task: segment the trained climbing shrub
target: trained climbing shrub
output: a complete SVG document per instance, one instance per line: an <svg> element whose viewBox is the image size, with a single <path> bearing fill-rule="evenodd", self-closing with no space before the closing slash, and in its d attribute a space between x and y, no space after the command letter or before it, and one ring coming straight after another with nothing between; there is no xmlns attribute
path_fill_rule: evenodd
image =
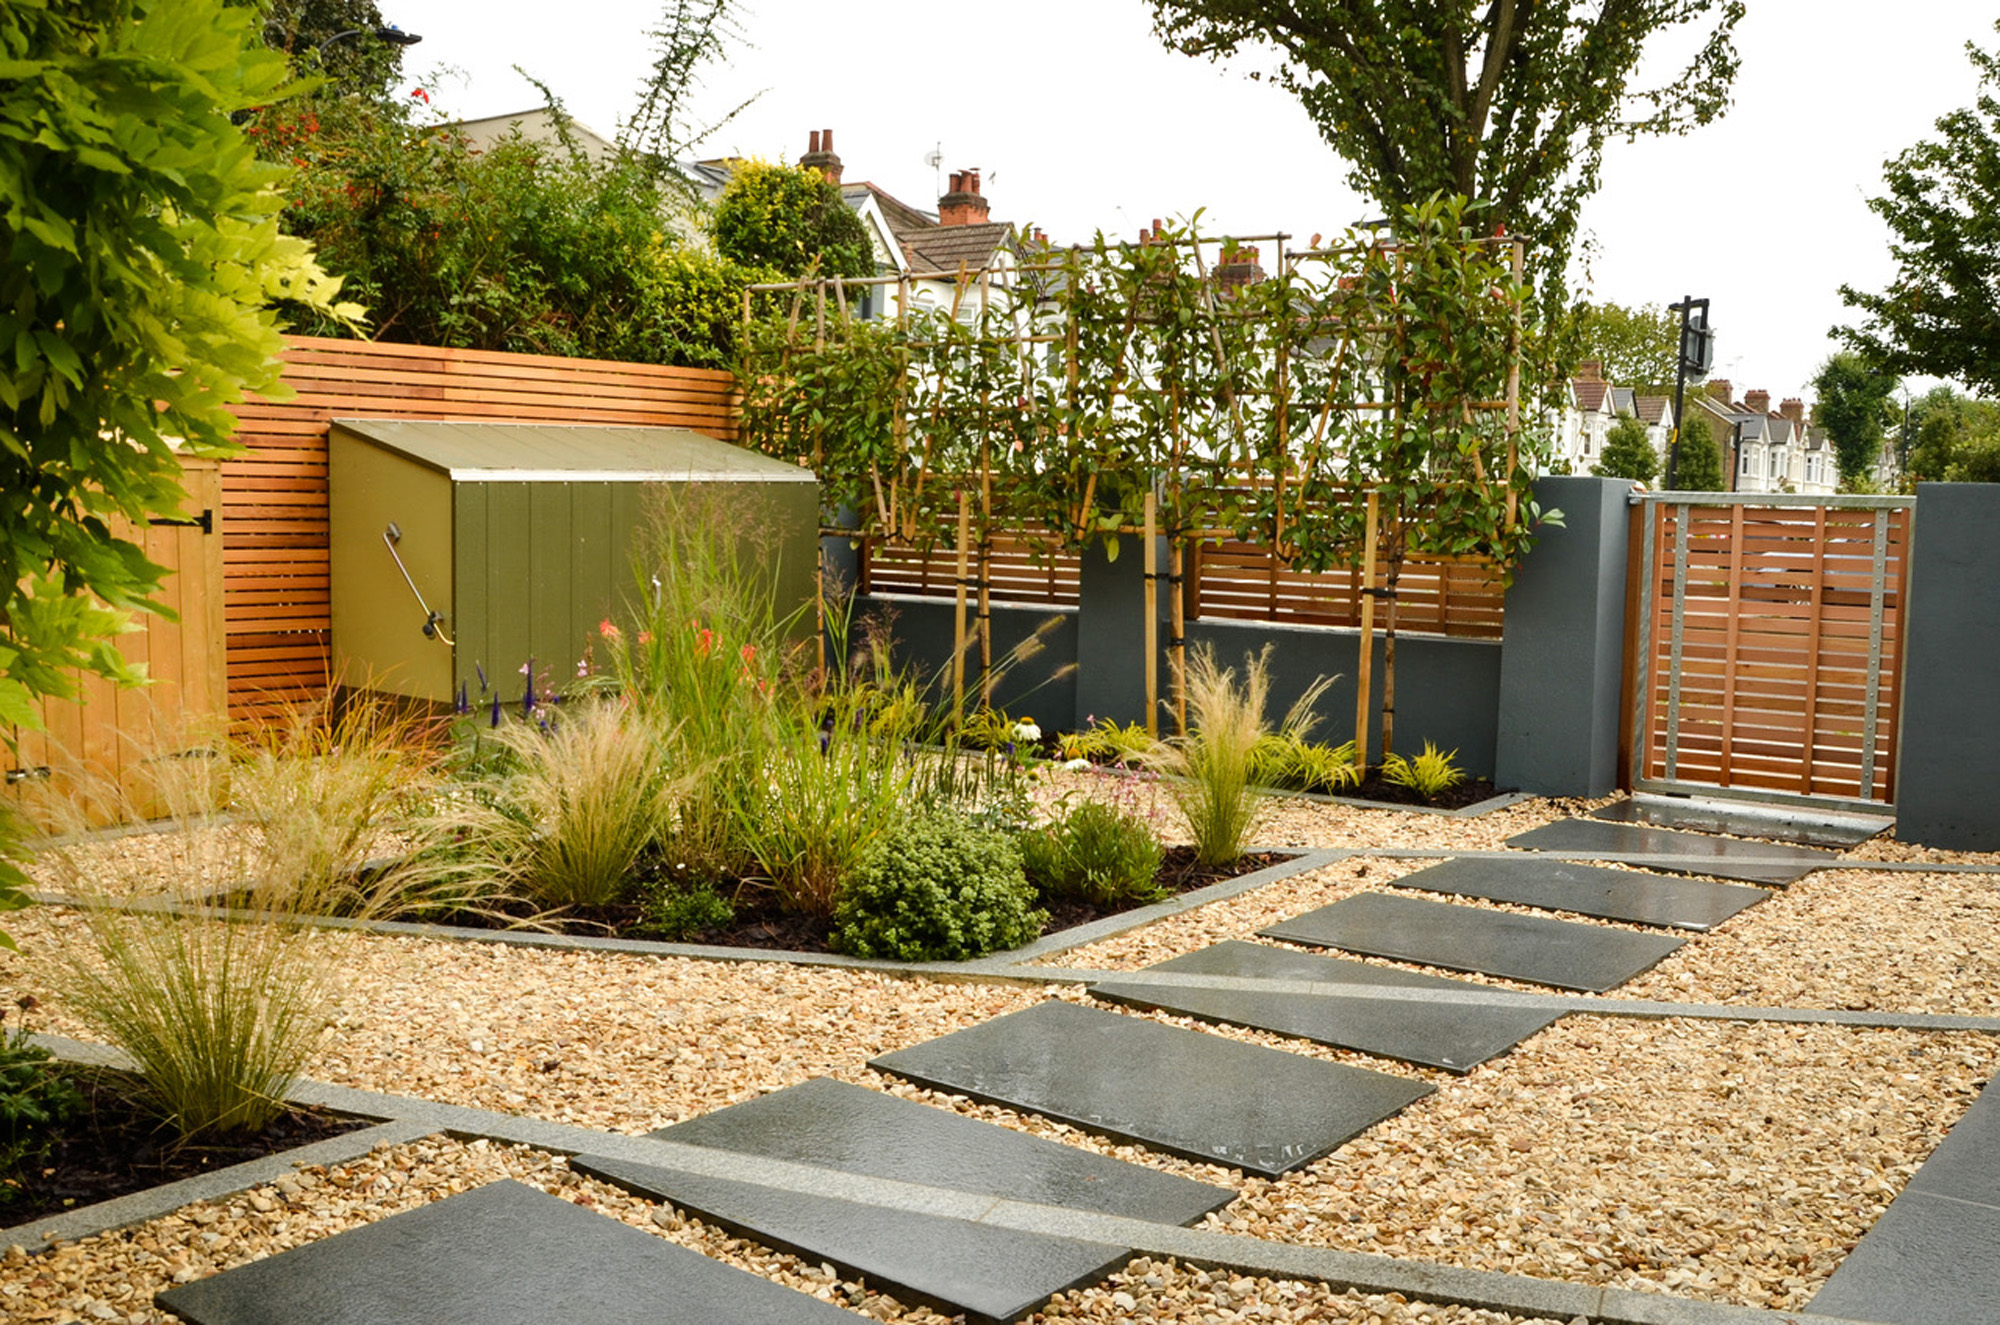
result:
<svg viewBox="0 0 2000 1325"><path fill-rule="evenodd" d="M912 961L965 960L1024 944L1037 936L1047 914L1034 907L1035 895L1025 877L1019 853L1006 833L977 827L956 816L941 815L913 821L885 835L847 886L837 906L832 941L838 950L860 957Z"/></svg>

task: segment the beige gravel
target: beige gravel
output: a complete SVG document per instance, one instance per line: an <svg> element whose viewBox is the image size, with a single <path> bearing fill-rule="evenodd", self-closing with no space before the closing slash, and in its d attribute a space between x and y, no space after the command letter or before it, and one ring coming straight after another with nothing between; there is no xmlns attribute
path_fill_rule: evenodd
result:
<svg viewBox="0 0 2000 1325"><path fill-rule="evenodd" d="M332 1168L317 1166L224 1201L200 1203L133 1229L67 1245L33 1259L10 1256L0 1267L0 1311L21 1325L77 1319L165 1325L177 1319L150 1305L156 1292L493 1181L512 1178L871 1319L941 1325L948 1319L924 1307L907 1307L833 1271L765 1248L568 1169L564 1159L535 1150L438 1138L380 1149L361 1160ZM1172 1321L1254 1320L1396 1325L1562 1325L1484 1311L1406 1302L1398 1297L1337 1292L1322 1285L1217 1273L1141 1258L1101 1286L1060 1296L1032 1320L1048 1325L1137 1318Z"/></svg>
<svg viewBox="0 0 2000 1325"><path fill-rule="evenodd" d="M1082 990L904 979L840 970L362 937L348 941L353 997L308 1074L324 1081L636 1133L824 1073L1239 1191L1240 1199L1209 1222L1229 1232L1775 1308L1803 1304L1966 1107L2000 1058L2000 1037L1701 1022L1571 1017L1463 1079L1246 1030L1201 1026L1206 1033L1423 1079L1439 1091L1303 1172L1273 1183L1124 1146L1050 1122L878 1077L865 1060L1051 997L1083 999ZM534 1152L434 1140L385 1152L288 1191L270 1188L0 1269L0 1315L31 1321L161 1319L147 1304L156 1288L510 1173L882 1319L931 1320L805 1265L654 1210ZM1619 992L1637 998L1987 1014L2000 1005L2000 969L1990 945L2000 877L1857 870L1818 873L1703 937ZM1421 1321L1492 1325L1512 1318L1142 1263L1106 1285L1062 1298L1042 1319ZM1376 886L1430 862L1357 857L1058 957L1067 966L1131 969ZM1473 821L1289 801L1258 839L1261 845L1492 848L1512 833L1597 803L1536 801ZM84 1034L53 996L49 945L79 922L58 908L6 917L24 952L0 954L0 998L43 997L37 1028ZM140 885L145 852L123 838Z"/></svg>

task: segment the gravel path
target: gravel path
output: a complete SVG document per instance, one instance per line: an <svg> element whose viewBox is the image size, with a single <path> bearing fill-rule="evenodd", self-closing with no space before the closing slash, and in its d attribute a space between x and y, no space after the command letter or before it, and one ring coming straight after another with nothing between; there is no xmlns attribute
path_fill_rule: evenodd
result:
<svg viewBox="0 0 2000 1325"><path fill-rule="evenodd" d="M533 950L400 938L346 939L351 991L341 1019L307 1073L320 1080L623 1132L640 1132L818 1075L829 1075L1238 1190L1210 1227L1268 1238L1748 1305L1791 1308L1804 1304L1965 1109L2000 1060L2000 1036L1572 1016L1462 1079L1237 1028L1197 1027L1207 1033L1422 1078L1438 1092L1304 1171L1273 1182L1167 1157L877 1076L865 1060L1051 997L1083 999L1082 989L907 979L833 969ZM25 1321L162 1320L149 1304L156 1289L509 1174L879 1319L937 1319L569 1173L560 1158L434 1138L95 1240L0 1264L0 1315ZM2000 1015L2000 964L1990 950L2000 877L1872 871L1864 867L1816 874L1719 927L1618 992L1642 999ZM1254 1319L1495 1325L1514 1318L1141 1262L1105 1285L1058 1299L1041 1321ZM1058 965L1125 970L1234 936L1424 867L1426 862L1355 857L1061 956ZM1292 802L1266 827L1259 844L1483 848L1582 804L1536 800L1474 821ZM89 1037L55 997L49 947L80 922L62 909L41 908L6 918L23 951L0 954L0 1000L37 995L36 1028ZM116 849L142 857L141 836Z"/></svg>

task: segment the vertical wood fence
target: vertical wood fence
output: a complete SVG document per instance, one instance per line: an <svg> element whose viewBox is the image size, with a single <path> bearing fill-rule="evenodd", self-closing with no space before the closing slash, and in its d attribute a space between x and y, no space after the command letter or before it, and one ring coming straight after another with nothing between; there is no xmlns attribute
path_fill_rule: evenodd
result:
<svg viewBox="0 0 2000 1325"><path fill-rule="evenodd" d="M144 665L154 684L124 690L91 673L77 672L80 701L44 700L41 709L45 731L14 728L15 756L7 765L6 795L32 819L48 821L44 797L52 795L72 803L95 825L120 818L120 806L92 788L115 783L126 803L146 818L161 813L148 773L153 760L178 757L190 743L200 745L224 726L227 703L224 656L222 489L216 462L192 460L185 463L183 485L189 493L184 524L155 523L136 538L150 559L169 570L159 599L178 619L144 612L135 618L136 629L118 638L119 651L131 662Z"/></svg>
<svg viewBox="0 0 2000 1325"><path fill-rule="evenodd" d="M283 356L289 400L255 400L241 407L237 438L251 453L224 463L222 479L229 710L235 719L254 718L284 704L318 697L328 684L330 645L327 463L328 424L333 417L441 419L683 427L727 441L736 437L735 383L728 372L294 336Z"/></svg>

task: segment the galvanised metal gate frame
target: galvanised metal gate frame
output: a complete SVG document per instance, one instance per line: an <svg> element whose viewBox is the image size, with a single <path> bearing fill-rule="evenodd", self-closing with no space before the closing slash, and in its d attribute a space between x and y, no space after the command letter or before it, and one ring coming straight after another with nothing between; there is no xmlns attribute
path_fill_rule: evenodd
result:
<svg viewBox="0 0 2000 1325"><path fill-rule="evenodd" d="M1915 501L1913 497L1671 492L1635 494L1640 516L1636 649L1633 684L1631 785L1635 790L1723 797L1881 813L1893 803L1893 750L1901 672L1901 607L1907 592L1907 548ZM1767 705L1802 700L1796 735L1803 738L1796 775L1776 771L1782 759L1767 752L1774 738L1763 737L1762 769L1733 771L1738 697ZM1744 663L1743 623L1801 622L1779 611L1763 617L1743 612L1747 587L1774 603L1810 601L1802 622L1804 685L1794 696L1781 694L1800 662ZM1720 672L1704 671L1697 679L1720 682L1718 717L1711 717L1717 691L1703 690L1702 716L1691 724L1687 664L1691 659L1690 599L1708 605L1695 629L1711 636L1721 620ZM1745 520L1758 511L1783 512L1790 508L1816 508L1811 566L1799 565L1803 541L1788 545L1750 532ZM1816 772L1824 726L1820 700L1824 688L1852 694L1857 671L1859 698L1826 704L1826 710L1856 709L1831 721L1859 720L1859 731L1835 730L1832 753L1860 757L1850 779ZM1689 769L1684 747L1690 724L1714 729L1713 744ZM1728 511L1728 531L1696 532L1702 507ZM1706 543L1703 587L1707 593L1691 594L1690 572L1697 539ZM1860 668L1829 669L1828 641L1844 642ZM1858 650L1859 608L1865 591L1865 654ZM1835 598L1833 616L1847 619L1846 631L1833 630L1826 605ZM1707 663L1718 661L1711 639L1700 646ZM1848 543L1852 550L1836 559L1835 544ZM1663 689L1651 673L1663 661ZM1860 518L1829 519L1835 512L1855 512ZM1802 532L1804 520L1777 526Z"/></svg>

